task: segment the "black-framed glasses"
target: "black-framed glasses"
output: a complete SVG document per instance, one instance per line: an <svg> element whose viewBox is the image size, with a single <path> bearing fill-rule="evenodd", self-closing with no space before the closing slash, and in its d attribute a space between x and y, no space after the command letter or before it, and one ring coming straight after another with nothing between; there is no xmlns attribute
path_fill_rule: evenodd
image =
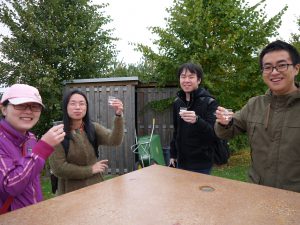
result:
<svg viewBox="0 0 300 225"><path fill-rule="evenodd" d="M33 112L41 112L43 107L41 106L43 105L32 103L34 104L21 104L15 105L11 104L14 108L16 110L26 110L28 108Z"/></svg>
<svg viewBox="0 0 300 225"><path fill-rule="evenodd" d="M272 73L275 68L277 70L275 71L282 72L283 72L287 70L289 66L294 65L292 64L283 63L279 64L275 66L269 65L263 66L262 70L263 74L268 74Z"/></svg>

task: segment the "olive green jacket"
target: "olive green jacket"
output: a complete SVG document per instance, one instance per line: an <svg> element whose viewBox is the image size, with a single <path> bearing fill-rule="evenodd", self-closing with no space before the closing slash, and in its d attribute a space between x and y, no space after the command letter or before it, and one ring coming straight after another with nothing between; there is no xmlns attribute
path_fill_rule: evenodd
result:
<svg viewBox="0 0 300 225"><path fill-rule="evenodd" d="M300 192L300 90L295 92L284 96L275 96L269 91L264 95L251 98L245 106L240 111L236 112L233 118L232 125L228 127L224 127L217 123L215 125L215 131L218 136L224 139L229 139L241 133L247 133L248 139L250 144L252 161L249 173L249 180L254 183L293 191Z"/></svg>
<svg viewBox="0 0 300 225"><path fill-rule="evenodd" d="M54 175L58 176L58 187L57 194L59 195L73 191L103 181L102 173L92 174L92 167L97 161L95 151L93 145L89 141L85 132L81 132L78 130L72 132L72 138L70 142L67 158L62 144L56 146L54 153L50 157L49 164L50 162L50 167ZM104 145L113 146L120 145L122 141L124 132L123 117L115 117L113 130L110 130L97 123L94 122L98 145Z"/></svg>

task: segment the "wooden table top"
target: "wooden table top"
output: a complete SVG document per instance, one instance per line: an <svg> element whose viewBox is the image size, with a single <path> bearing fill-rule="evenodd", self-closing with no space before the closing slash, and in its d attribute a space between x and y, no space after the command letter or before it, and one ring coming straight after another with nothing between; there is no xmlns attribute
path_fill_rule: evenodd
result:
<svg viewBox="0 0 300 225"><path fill-rule="evenodd" d="M215 177L157 165L149 167L120 176L104 182L44 201L34 205L5 214L0 217L0 225L30 225L34 224L45 225L97 225L101 224L110 225L149 225L197 225L224 224L229 225L240 224L268 224L272 225L279 224L300 224L300 193L293 192ZM205 186L213 187L213 191Z"/></svg>

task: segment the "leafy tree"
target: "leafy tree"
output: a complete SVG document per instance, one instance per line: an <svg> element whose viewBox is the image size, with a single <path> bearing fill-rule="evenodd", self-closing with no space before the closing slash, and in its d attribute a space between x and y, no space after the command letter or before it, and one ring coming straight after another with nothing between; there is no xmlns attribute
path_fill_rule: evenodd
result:
<svg viewBox="0 0 300 225"><path fill-rule="evenodd" d="M110 62L115 59L116 54L114 42L116 39L111 36L111 30L102 28L112 20L109 17L104 15L103 9L108 5L105 4L97 5L92 5L91 0L53 0L49 1L39 0L5 0L0 6L0 22L6 25L10 30L10 35L6 36L1 35L2 40L0 45L0 49L2 57L0 64L0 82L5 83L9 85L17 82L29 84L38 88L40 91L47 108L43 115L39 133L42 133L44 129L50 126L51 120L60 119L61 113L61 108L60 104L62 95L63 81L68 80L84 78L100 77L105 75L109 69Z"/></svg>
<svg viewBox="0 0 300 225"><path fill-rule="evenodd" d="M290 41L292 45L296 47L299 52L300 52L300 33L293 33L291 36L291 40ZM298 17L297 21L298 27L298 31L300 32L300 17ZM299 83L300 78L299 74L297 77L296 75L296 79Z"/></svg>
<svg viewBox="0 0 300 225"><path fill-rule="evenodd" d="M288 6L283 7L282 11L272 18L268 20L264 11L264 0L263 0L251 8L244 0L225 0L221 1L211 0L173 0L173 7L166 9L171 17L165 19L167 23L166 28L155 27L151 27L151 32L159 37L154 43L159 49L156 51L145 45L139 44L137 46L138 51L142 52L145 61L152 65L155 69L155 71L150 79L158 81L162 85L174 82L178 82L175 75L178 67L183 63L188 62L194 62L202 65L205 73L203 84L214 94L222 105L231 107L234 109L239 109L249 97L264 92L266 88L263 84L260 75L257 56L261 49L269 42L268 38L278 35L277 30L281 24L281 17L286 10Z"/></svg>
<svg viewBox="0 0 300 225"><path fill-rule="evenodd" d="M265 0L262 0L254 6L250 7L245 0L224 0L220 1L212 0L173 0L173 6L167 9L170 16L165 19L167 23L166 28L154 27L150 28L152 33L160 37L154 43L158 50L156 51L147 46L138 43L137 47L138 51L142 52L145 61L152 65L155 69L155 71L150 79L158 81L162 86L174 82L178 83L176 75L177 69L182 63L191 62L201 64L204 70L205 75L202 83L217 99L221 105L232 108L236 110L241 108L249 98L255 95L264 93L266 88L261 79L261 74L258 62L258 55L260 51L269 41L268 39L277 35L277 30L281 24L281 17L286 10L288 6L283 7L282 11L268 20L264 8L264 4ZM245 137L239 137L230 143L231 148L236 150L246 146L246 142Z"/></svg>
<svg viewBox="0 0 300 225"><path fill-rule="evenodd" d="M127 64L123 62L121 62L115 61L112 65L111 72L109 73L109 77L124 77L135 76L139 77L139 80L146 83L149 82L151 82L151 76L154 72L154 70L153 65L150 64L146 61L142 61L136 64Z"/></svg>
<svg viewBox="0 0 300 225"><path fill-rule="evenodd" d="M300 33L299 33L295 33L291 35L291 42L298 50L299 52L300 50ZM298 17L297 21L298 27L298 31L300 32L300 17Z"/></svg>

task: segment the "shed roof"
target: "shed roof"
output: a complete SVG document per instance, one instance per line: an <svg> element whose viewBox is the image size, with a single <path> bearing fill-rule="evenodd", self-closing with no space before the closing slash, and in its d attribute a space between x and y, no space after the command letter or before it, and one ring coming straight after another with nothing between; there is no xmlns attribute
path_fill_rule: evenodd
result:
<svg viewBox="0 0 300 225"><path fill-rule="evenodd" d="M101 83L122 82L126 83L127 82L131 83L132 82L138 82L139 80L137 76L133 76L135 77L116 77L104 78L100 78L82 79L76 79L68 81L64 81L64 84L72 84L89 83Z"/></svg>

